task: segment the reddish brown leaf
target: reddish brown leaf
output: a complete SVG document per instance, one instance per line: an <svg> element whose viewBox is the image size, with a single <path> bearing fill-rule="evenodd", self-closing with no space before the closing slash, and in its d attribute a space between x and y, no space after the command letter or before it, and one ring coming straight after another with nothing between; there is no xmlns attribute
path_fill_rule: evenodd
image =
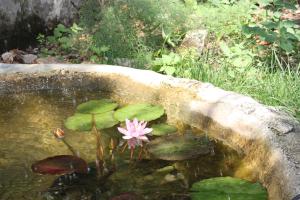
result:
<svg viewBox="0 0 300 200"><path fill-rule="evenodd" d="M67 174L75 172L78 173L87 173L88 171L88 166L86 162L82 159L78 157L70 155L59 155L57 156L51 157L38 161L31 166L33 172L41 174L50 174L54 175L57 174Z"/></svg>

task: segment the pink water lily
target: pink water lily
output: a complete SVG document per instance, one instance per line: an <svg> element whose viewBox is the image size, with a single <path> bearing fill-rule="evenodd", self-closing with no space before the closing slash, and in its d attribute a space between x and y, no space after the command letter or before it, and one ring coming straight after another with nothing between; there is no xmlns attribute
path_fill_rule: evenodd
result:
<svg viewBox="0 0 300 200"><path fill-rule="evenodd" d="M143 142L149 142L149 140L146 135L152 132L152 128L146 128L147 122L141 121L140 123L136 118L131 122L130 120L126 119L126 129L121 127L118 127L119 132L123 134L125 136L121 137L126 140L128 145L131 150L131 156L132 158L133 150L136 146L143 146Z"/></svg>

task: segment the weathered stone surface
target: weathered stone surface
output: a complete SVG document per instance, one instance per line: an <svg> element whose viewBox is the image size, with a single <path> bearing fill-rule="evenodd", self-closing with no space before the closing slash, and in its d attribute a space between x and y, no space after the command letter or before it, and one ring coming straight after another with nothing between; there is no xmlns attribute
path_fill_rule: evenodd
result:
<svg viewBox="0 0 300 200"><path fill-rule="evenodd" d="M242 178L260 180L269 191L269 199L276 200L289 200L300 193L300 125L298 121L288 115L261 104L249 97L220 89L208 83L202 83L194 80L180 79L162 75L149 71L116 66L96 65L47 64L43 65L18 65L0 64L0 94L22 91L42 89L62 89L66 90L74 88L102 90L109 93L113 98L120 99L126 103L146 102L156 104L161 104L165 109L169 123L183 122L206 132L212 137L222 141L226 144L245 154L245 158L241 161L241 165L247 166L236 171L235 176Z"/></svg>
<svg viewBox="0 0 300 200"><path fill-rule="evenodd" d="M9 64L13 63L14 59L14 55L15 56L12 52L6 52L2 54L1 57L3 62L5 63L9 63Z"/></svg>
<svg viewBox="0 0 300 200"><path fill-rule="evenodd" d="M0 53L6 50L19 47L25 47L33 41L38 33L43 33L52 28L59 22L65 24L69 24L77 17L78 9L84 0L27 0L20 1L12 0L1 0L0 3Z"/></svg>
<svg viewBox="0 0 300 200"><path fill-rule="evenodd" d="M185 36L185 37L182 42L179 49L181 51L188 50L192 49L196 51L196 54L200 56L205 46L205 42L208 34L207 30L201 29L196 30L188 31Z"/></svg>
<svg viewBox="0 0 300 200"><path fill-rule="evenodd" d="M37 57L36 55L32 54L26 54L26 52L20 50L14 49L12 51L6 52L1 55L2 61L0 58L0 64L1 62L10 64L15 63L28 64L32 64L36 63Z"/></svg>

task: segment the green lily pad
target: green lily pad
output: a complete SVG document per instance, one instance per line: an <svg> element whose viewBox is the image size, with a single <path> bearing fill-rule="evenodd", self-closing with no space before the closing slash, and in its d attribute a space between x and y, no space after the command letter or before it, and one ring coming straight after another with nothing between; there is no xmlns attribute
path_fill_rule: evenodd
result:
<svg viewBox="0 0 300 200"><path fill-rule="evenodd" d="M207 137L201 136L195 136L191 134L187 134L180 136L174 135L164 136L153 140L147 144L148 152L154 157L158 159L174 161L179 160L184 160L193 158L198 156L207 154L211 152L212 146L211 142L209 141Z"/></svg>
<svg viewBox="0 0 300 200"><path fill-rule="evenodd" d="M207 179L192 184L191 193L192 200L229 200L227 199L236 200L267 200L268 197L266 189L262 187L262 185L258 183L252 183L245 180L229 177L219 177L215 178Z"/></svg>
<svg viewBox="0 0 300 200"><path fill-rule="evenodd" d="M90 114L74 113L76 114L66 119L65 125L68 129L72 130L85 131L90 131L92 128L92 115ZM119 123L113 116L113 111L108 112L99 114L95 114L95 120L96 126L98 129L102 129L109 128Z"/></svg>
<svg viewBox="0 0 300 200"><path fill-rule="evenodd" d="M169 134L174 133L177 131L177 128L173 126L163 123L159 124L156 124L151 127L154 130L150 133L154 136L161 136Z"/></svg>
<svg viewBox="0 0 300 200"><path fill-rule="evenodd" d="M117 110L114 115L116 119L122 122L128 119L132 120L132 119L136 118L141 121L149 121L154 120L159 118L164 114L164 110L162 106L157 105L153 105L144 103L145 104L135 104L126 106Z"/></svg>
<svg viewBox="0 0 300 200"><path fill-rule="evenodd" d="M112 127L119 123L119 121L117 121L114 117L114 113L115 112L111 111L109 112L108 112L100 114L96 114L95 116L95 120L97 129L103 129Z"/></svg>
<svg viewBox="0 0 300 200"><path fill-rule="evenodd" d="M114 110L115 109L118 107L118 104L109 99L103 99L99 100L91 100L87 102L81 104L77 106L77 112L85 114L98 114L103 113Z"/></svg>
<svg viewBox="0 0 300 200"><path fill-rule="evenodd" d="M71 130L87 131L91 130L92 126L92 116L91 114L87 114L75 113L74 115L68 118L67 119L65 122L65 127Z"/></svg>

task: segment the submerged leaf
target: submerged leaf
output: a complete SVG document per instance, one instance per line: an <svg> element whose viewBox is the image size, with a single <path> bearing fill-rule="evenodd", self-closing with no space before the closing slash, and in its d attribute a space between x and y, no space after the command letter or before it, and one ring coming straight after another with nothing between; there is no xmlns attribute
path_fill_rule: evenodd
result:
<svg viewBox="0 0 300 200"><path fill-rule="evenodd" d="M114 110L114 109L118 107L118 104L109 99L103 99L99 100L91 100L87 102L80 104L77 108L77 112L85 114L96 114L103 113Z"/></svg>
<svg viewBox="0 0 300 200"><path fill-rule="evenodd" d="M114 115L116 119L117 119L122 122L126 120L127 119L131 120L135 118L136 118L140 121L149 121L157 119L163 115L164 114L164 110L162 106L143 103L144 104L135 104L126 106L117 110Z"/></svg>
<svg viewBox="0 0 300 200"><path fill-rule="evenodd" d="M72 130L85 131L90 131L92 128L92 116L91 114L87 114L75 113L76 114L70 117L66 120L65 125L68 129ZM95 118L96 127L99 129L109 128L119 123L113 116L113 111L108 112L99 114L94 114Z"/></svg>
<svg viewBox="0 0 300 200"><path fill-rule="evenodd" d="M39 161L35 163L31 166L33 172L41 174L53 174L51 175L60 174L67 174L75 172L78 173L87 173L88 171L88 166L86 162L82 159L78 157L70 155L60 155L58 156L50 157Z"/></svg>
<svg viewBox="0 0 300 200"><path fill-rule="evenodd" d="M159 124L156 124L151 127L153 130L151 134L154 136L161 136L169 134L174 133L177 131L177 128L173 126L163 123Z"/></svg>
<svg viewBox="0 0 300 200"><path fill-rule="evenodd" d="M216 178L206 179L193 184L191 190L191 194L192 200L203 200L201 199L210 200L226 200L230 199L235 200L267 200L268 197L266 189L262 187L260 183L252 183L241 179L229 177L220 177Z"/></svg>
<svg viewBox="0 0 300 200"><path fill-rule="evenodd" d="M190 134L186 134L181 136L176 136L172 135L161 137L151 141L147 146L149 151L154 157L158 159L174 161L177 160L183 160L190 159L196 157L200 155L204 155L210 153L212 146L211 142L209 141L207 137L201 136L195 136Z"/></svg>

